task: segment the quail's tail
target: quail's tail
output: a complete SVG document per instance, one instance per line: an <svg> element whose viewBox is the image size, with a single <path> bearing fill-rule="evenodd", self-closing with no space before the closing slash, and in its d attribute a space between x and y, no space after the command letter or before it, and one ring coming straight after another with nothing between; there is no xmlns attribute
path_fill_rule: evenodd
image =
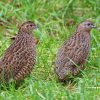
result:
<svg viewBox="0 0 100 100"><path fill-rule="evenodd" d="M2 71L2 60L0 58L0 75Z"/></svg>

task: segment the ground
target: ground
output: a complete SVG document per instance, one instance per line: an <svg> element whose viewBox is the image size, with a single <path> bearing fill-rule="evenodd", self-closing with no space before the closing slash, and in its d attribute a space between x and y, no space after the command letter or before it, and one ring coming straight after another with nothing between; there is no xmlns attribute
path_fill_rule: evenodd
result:
<svg viewBox="0 0 100 100"><path fill-rule="evenodd" d="M10 39L17 34L19 26L24 22L30 20L34 22L39 26L38 30L35 30L34 33L35 38L39 40L39 41L36 47L37 49L37 62L30 76L28 77L23 81L21 86L17 89L16 90L14 84L12 84L7 87L1 84L0 89L0 100L100 100L100 31L95 29L94 28L91 32L91 47L85 70L83 71L82 72L82 77L76 77L74 78L74 82L69 82L65 84L63 84L57 81L57 78L54 72L54 64L57 51L61 44L67 39L74 33L75 29L79 23L87 19L91 19L99 28L100 26L100 1L98 0L44 0L1 0L0 3L0 57L2 57L5 51L9 46L13 40Z"/></svg>

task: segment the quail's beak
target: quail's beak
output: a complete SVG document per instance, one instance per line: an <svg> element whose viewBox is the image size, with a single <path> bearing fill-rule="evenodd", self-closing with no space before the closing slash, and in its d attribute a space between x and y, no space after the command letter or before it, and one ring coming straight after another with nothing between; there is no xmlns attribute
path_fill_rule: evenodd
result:
<svg viewBox="0 0 100 100"><path fill-rule="evenodd" d="M96 25L92 24L94 25L91 25L92 28L97 28Z"/></svg>
<svg viewBox="0 0 100 100"><path fill-rule="evenodd" d="M34 25L34 29L38 29L38 26L36 25Z"/></svg>

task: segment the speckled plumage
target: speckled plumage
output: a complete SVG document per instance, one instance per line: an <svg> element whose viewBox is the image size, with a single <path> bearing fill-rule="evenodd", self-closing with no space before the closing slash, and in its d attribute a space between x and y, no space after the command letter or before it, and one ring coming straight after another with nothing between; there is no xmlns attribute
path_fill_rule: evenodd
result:
<svg viewBox="0 0 100 100"><path fill-rule="evenodd" d="M88 20L83 22L77 27L77 28L73 36L62 45L58 51L56 60L55 64L56 68L55 66L55 71L58 76L59 79L61 80L65 80L66 78L66 76L71 75L69 74L76 75L80 72L80 69L81 71L84 67L84 65L86 61L89 51L90 47L90 32L91 30L94 26L92 22Z"/></svg>
<svg viewBox="0 0 100 100"><path fill-rule="evenodd" d="M35 58L36 60L36 51L35 44L32 32L32 30L36 28L36 26L33 22L29 21L22 24L22 26L20 28L18 33L14 41L9 47L6 51L3 57L0 61L0 78L1 82L3 79L7 84L12 77L16 82L17 82L24 79L26 76L30 74L36 61Z"/></svg>

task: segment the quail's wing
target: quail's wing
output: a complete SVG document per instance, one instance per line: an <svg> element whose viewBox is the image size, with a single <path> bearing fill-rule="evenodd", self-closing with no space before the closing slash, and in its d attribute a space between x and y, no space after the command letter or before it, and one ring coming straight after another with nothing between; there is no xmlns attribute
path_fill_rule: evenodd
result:
<svg viewBox="0 0 100 100"><path fill-rule="evenodd" d="M83 52L83 48L84 48L80 42L78 42L77 38L76 40L76 35L72 36L68 41L65 41L65 42L58 51L57 56L56 65L59 66L65 67L66 66L77 65L81 63L83 59L83 55L84 57Z"/></svg>
<svg viewBox="0 0 100 100"><path fill-rule="evenodd" d="M21 41L16 42L18 41L14 41L8 48L5 52L3 59L3 61L9 62L10 63L12 61L15 54L19 49L20 47L20 43Z"/></svg>
<svg viewBox="0 0 100 100"><path fill-rule="evenodd" d="M73 38L74 37L70 38L70 40L64 42L64 43L58 51L57 55L56 64L58 66L62 66L63 68L65 64L68 63L69 63L70 59L72 59L74 55L73 56L74 52L74 48L75 40L74 42Z"/></svg>

